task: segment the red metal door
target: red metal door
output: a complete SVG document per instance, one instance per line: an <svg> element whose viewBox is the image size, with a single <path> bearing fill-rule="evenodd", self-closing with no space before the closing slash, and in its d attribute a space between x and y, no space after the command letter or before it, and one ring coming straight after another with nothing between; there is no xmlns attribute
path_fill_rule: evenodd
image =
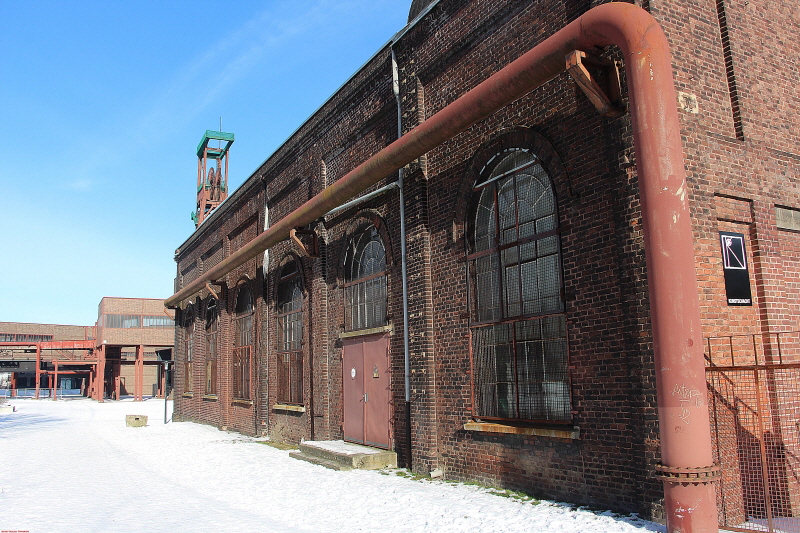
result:
<svg viewBox="0 0 800 533"><path fill-rule="evenodd" d="M365 416L365 444L390 450L390 398L389 359L388 355L389 339L388 335L365 337L363 342L364 366Z"/></svg>
<svg viewBox="0 0 800 533"><path fill-rule="evenodd" d="M363 344L361 338L343 339L343 385L344 407L344 440L364 444L364 411Z"/></svg>
<svg viewBox="0 0 800 533"><path fill-rule="evenodd" d="M387 449L391 449L390 428L390 384L388 351L389 343L389 335L373 335L343 340L343 384L344 406L344 440Z"/></svg>

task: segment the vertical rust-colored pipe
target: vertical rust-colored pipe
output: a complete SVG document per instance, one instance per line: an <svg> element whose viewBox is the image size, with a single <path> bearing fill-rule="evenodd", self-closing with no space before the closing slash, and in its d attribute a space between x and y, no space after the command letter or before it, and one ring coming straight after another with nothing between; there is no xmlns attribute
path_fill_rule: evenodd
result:
<svg viewBox="0 0 800 533"><path fill-rule="evenodd" d="M106 346L102 343L97 350L97 356L98 358L96 368L97 374L95 380L95 399L99 402L104 402L105 391L106 385L105 380Z"/></svg>
<svg viewBox="0 0 800 533"><path fill-rule="evenodd" d="M144 349L142 345L136 345L136 356L134 370L135 381L134 388L134 401L143 401L143 355Z"/></svg>
<svg viewBox="0 0 800 533"><path fill-rule="evenodd" d="M668 532L718 531L713 462L693 240L680 130L668 43L660 27L650 16L632 6L626 7L608 4L587 13L583 23L588 30L583 35L595 44L615 44L623 50L627 72L642 211L654 345L662 461L661 475L664 485Z"/></svg>
<svg viewBox="0 0 800 533"><path fill-rule="evenodd" d="M647 12L631 4L611 3L595 7L410 131L272 226L262 234L165 301L165 305L173 307L202 289L206 282L216 280L288 236L290 230L313 221L484 118L565 71L565 56L575 50L594 52L598 48L614 44L622 50L626 65L643 219L653 333L663 468L658 469L664 481L668 531L678 533L717 531L716 503L712 482L714 473L708 414L693 242L679 124L668 43L661 28Z"/></svg>
<svg viewBox="0 0 800 533"><path fill-rule="evenodd" d="M111 365L114 389L114 400L119 400L121 396L121 361L116 361Z"/></svg>

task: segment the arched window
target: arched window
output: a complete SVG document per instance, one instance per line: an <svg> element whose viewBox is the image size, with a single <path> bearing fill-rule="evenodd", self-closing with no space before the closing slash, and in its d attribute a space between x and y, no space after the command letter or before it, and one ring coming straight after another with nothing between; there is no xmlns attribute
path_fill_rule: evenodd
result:
<svg viewBox="0 0 800 533"><path fill-rule="evenodd" d="M499 153L486 164L475 185L466 231L469 278L475 412L480 418L528 421L570 421L571 415L566 329L562 291L557 206L551 179L536 155L522 148Z"/></svg>
<svg viewBox="0 0 800 533"><path fill-rule="evenodd" d="M183 347L184 361L183 384L183 393L193 393L193 366L194 344L194 336L195 314L193 305L189 304L181 313L183 333Z"/></svg>
<svg viewBox="0 0 800 533"><path fill-rule="evenodd" d="M233 367L233 390L234 400L251 400L250 386L251 366L253 340L253 305L251 292L247 283L240 287L237 297L235 309L235 329Z"/></svg>
<svg viewBox="0 0 800 533"><path fill-rule="evenodd" d="M210 296L206 306L205 323L205 330L207 351L206 355L205 376L205 393L208 395L217 395L217 337L218 307L217 300Z"/></svg>
<svg viewBox="0 0 800 533"><path fill-rule="evenodd" d="M277 403L303 405L303 298L301 274L298 262L292 261L283 266L280 272L277 293L278 340L277 355Z"/></svg>
<svg viewBox="0 0 800 533"><path fill-rule="evenodd" d="M387 312L386 251L377 229L373 225L355 235L350 241L345 258L345 281L344 286L346 306L345 311L346 330L360 330L386 325Z"/></svg>

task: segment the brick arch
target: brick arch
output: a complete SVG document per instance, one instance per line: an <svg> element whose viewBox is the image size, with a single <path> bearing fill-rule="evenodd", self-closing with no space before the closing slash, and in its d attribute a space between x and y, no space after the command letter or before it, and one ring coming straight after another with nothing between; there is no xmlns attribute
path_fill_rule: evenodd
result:
<svg viewBox="0 0 800 533"><path fill-rule="evenodd" d="M309 267L305 263L300 255L292 251L288 251L283 256L274 269L274 281L271 290L273 298L272 303L277 302L277 291L280 280L280 275L283 268L289 263L293 261L297 263L301 278L301 286L304 292L307 290L306 281L308 276L306 271Z"/></svg>
<svg viewBox="0 0 800 533"><path fill-rule="evenodd" d="M344 246L341 254L336 261L336 275L337 283L341 283L344 279L345 269L346 250L352 237L370 225L374 226L377 230L382 240L386 254L387 273L391 271L395 267L394 259L394 255L392 251L392 243L385 219L375 211L371 210L362 210L347 223L344 235Z"/></svg>
<svg viewBox="0 0 800 533"><path fill-rule="evenodd" d="M532 128L521 127L499 131L478 149L469 162L460 182L455 211L453 242L462 242L464 235L466 218L470 205L473 187L480 177L491 170L493 164L499 162L498 155L515 148L525 148L536 155L550 176L552 181L557 203L561 208L563 201L573 195L571 182L564 165L554 146L545 136Z"/></svg>
<svg viewBox="0 0 800 533"><path fill-rule="evenodd" d="M230 311L233 316L237 316L235 311L241 289L246 286L250 291L251 303L254 313L256 306L257 293L255 290L253 279L246 274L243 274L237 281L229 292L229 295L233 297L229 299Z"/></svg>

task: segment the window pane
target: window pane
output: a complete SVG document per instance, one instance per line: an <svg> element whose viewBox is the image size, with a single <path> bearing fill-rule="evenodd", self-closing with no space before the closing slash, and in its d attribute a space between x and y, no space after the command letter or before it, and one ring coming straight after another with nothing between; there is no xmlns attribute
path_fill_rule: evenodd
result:
<svg viewBox="0 0 800 533"><path fill-rule="evenodd" d="M557 253L557 249L558 243L556 235L535 241L537 248L539 256L543 256ZM531 242L530 244L535 244Z"/></svg>
<svg viewBox="0 0 800 533"><path fill-rule="evenodd" d="M500 317L500 299L498 279L498 259L496 255L490 255L475 259L472 264L472 272L474 292L474 310L477 320L480 321L495 319Z"/></svg>
<svg viewBox="0 0 800 533"><path fill-rule="evenodd" d="M523 310L523 314L537 314L543 311L539 290L539 283L537 275L537 261L531 261L523 264L521 268L522 276L522 288Z"/></svg>
<svg viewBox="0 0 800 533"><path fill-rule="evenodd" d="M513 177L503 179L498 182L498 210L500 222L500 244L506 244L517 240L516 221L516 201Z"/></svg>
<svg viewBox="0 0 800 533"><path fill-rule="evenodd" d="M510 344L509 325L497 325L480 328L474 331L473 340L473 351L475 359L475 384L476 400L479 414L484 416L510 418L515 416L516 408L514 377Z"/></svg>
<svg viewBox="0 0 800 533"><path fill-rule="evenodd" d="M515 326L517 343L517 369L519 378L520 418L544 420L570 420L571 410L569 387L565 319L562 314L539 319L517 322Z"/></svg>
<svg viewBox="0 0 800 533"><path fill-rule="evenodd" d="M494 186L484 188L480 194L480 198L475 210L474 217L474 224L472 228L470 243L470 252L472 253L489 249L494 246L496 234L495 206L494 195Z"/></svg>
<svg viewBox="0 0 800 533"><path fill-rule="evenodd" d="M553 312L563 310L563 305L561 299L560 273L558 267L558 257L555 255L540 258L537 262L537 268L539 288L539 298L542 312Z"/></svg>

